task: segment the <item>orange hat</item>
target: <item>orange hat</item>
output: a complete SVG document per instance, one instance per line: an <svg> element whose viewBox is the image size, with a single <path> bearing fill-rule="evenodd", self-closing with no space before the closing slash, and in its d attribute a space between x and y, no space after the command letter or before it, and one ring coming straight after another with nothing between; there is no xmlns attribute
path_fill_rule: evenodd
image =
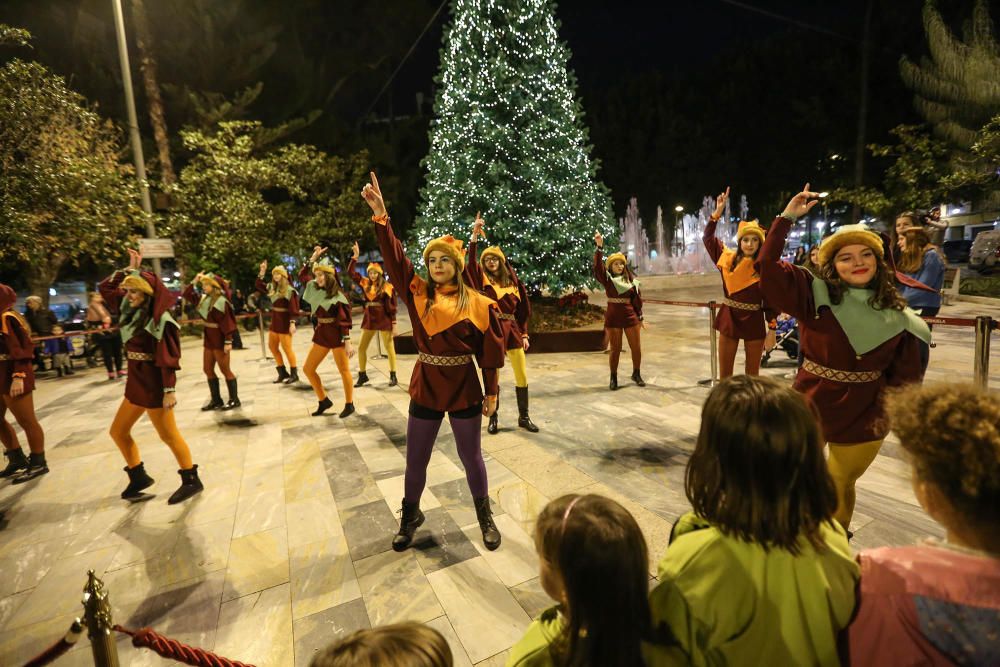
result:
<svg viewBox="0 0 1000 667"><path fill-rule="evenodd" d="M439 251L444 253L451 257L456 264L458 273L464 269L465 261L465 250L463 246L463 242L449 234L432 240L428 243L423 252L423 258L426 265L429 254L433 251Z"/></svg>
<svg viewBox="0 0 1000 667"><path fill-rule="evenodd" d="M480 258L480 264L487 255L492 255L498 258L501 264L506 263L506 259L504 254L498 246L491 246L482 251Z"/></svg>
<svg viewBox="0 0 1000 667"><path fill-rule="evenodd" d="M370 275L374 272L384 275L384 271L381 265L375 262L370 262L366 268L367 275Z"/></svg>
<svg viewBox="0 0 1000 667"><path fill-rule="evenodd" d="M765 231L756 219L751 221L741 221L738 226L737 236L736 238L738 244L743 237L749 234L758 237L762 244L765 238Z"/></svg>
<svg viewBox="0 0 1000 667"><path fill-rule="evenodd" d="M863 223L840 226L834 233L822 241L819 250L819 265L825 265L831 260L838 250L847 245L861 244L870 248L883 260L885 256L884 244L882 237Z"/></svg>

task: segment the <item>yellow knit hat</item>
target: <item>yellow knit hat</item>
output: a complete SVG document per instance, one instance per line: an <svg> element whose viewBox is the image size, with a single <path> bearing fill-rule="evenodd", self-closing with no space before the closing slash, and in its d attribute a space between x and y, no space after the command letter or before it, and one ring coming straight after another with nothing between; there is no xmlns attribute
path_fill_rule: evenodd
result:
<svg viewBox="0 0 1000 667"><path fill-rule="evenodd" d="M275 274L282 275L286 280L290 279L288 273L285 267L281 265L277 265L271 270L272 278L273 279Z"/></svg>
<svg viewBox="0 0 1000 667"><path fill-rule="evenodd" d="M311 268L313 273L320 272L324 272L331 275L335 275L336 271L335 267L330 263L328 259L324 257L319 261L313 263Z"/></svg>
<svg viewBox="0 0 1000 667"><path fill-rule="evenodd" d="M465 259L465 250L463 247L463 242L449 234L432 240L427 244L423 252L423 258L426 266L428 255L433 251L440 251L451 257L455 263L459 273L464 269Z"/></svg>
<svg viewBox="0 0 1000 667"><path fill-rule="evenodd" d="M491 246L482 251L480 258L480 264L484 260L487 255L492 255L498 258L501 264L506 263L506 259L504 254L498 246Z"/></svg>
<svg viewBox="0 0 1000 667"><path fill-rule="evenodd" d="M765 238L765 231L756 219L751 221L741 221L738 226L737 237L737 244L741 241L743 237L749 234L758 237L762 244Z"/></svg>
<svg viewBox="0 0 1000 667"><path fill-rule="evenodd" d="M606 269L610 269L612 263L616 261L620 261L624 263L627 268L628 263L626 256L620 252L616 252L607 257L605 261L605 265Z"/></svg>
<svg viewBox="0 0 1000 667"><path fill-rule="evenodd" d="M214 274L210 273L203 275L201 279L202 284L208 283L215 288L221 290L222 288L220 284L217 280Z"/></svg>
<svg viewBox="0 0 1000 667"><path fill-rule="evenodd" d="M381 265L375 262L371 262L366 266L366 271L369 276L374 272L379 274L384 275L384 271Z"/></svg>
<svg viewBox="0 0 1000 667"><path fill-rule="evenodd" d="M135 274L126 276L121 283L121 287L124 289L137 289L148 296L152 296L154 291L152 285L137 273Z"/></svg>
<svg viewBox="0 0 1000 667"><path fill-rule="evenodd" d="M881 236L862 223L840 226L834 233L822 241L819 250L819 265L825 265L831 260L838 250L847 245L859 244L871 248L880 258L884 258L884 248Z"/></svg>

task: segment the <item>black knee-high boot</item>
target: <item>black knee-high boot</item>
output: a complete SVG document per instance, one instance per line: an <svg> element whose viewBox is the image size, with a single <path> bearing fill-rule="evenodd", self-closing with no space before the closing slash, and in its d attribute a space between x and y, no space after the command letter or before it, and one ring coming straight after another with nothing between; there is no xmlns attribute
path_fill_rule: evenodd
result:
<svg viewBox="0 0 1000 667"><path fill-rule="evenodd" d="M524 387L516 387L516 396L519 415L518 422L518 426L534 433L540 430L531 420L529 414L529 401L528 386Z"/></svg>
<svg viewBox="0 0 1000 667"><path fill-rule="evenodd" d="M223 409L228 410L241 407L241 402L238 396L238 385L237 378L226 379L227 388L229 397L229 400Z"/></svg>
<svg viewBox="0 0 1000 667"><path fill-rule="evenodd" d="M217 378L209 378L208 383L210 391L210 401L200 408L203 411L209 411L223 408L225 404L222 399L220 389L220 380Z"/></svg>

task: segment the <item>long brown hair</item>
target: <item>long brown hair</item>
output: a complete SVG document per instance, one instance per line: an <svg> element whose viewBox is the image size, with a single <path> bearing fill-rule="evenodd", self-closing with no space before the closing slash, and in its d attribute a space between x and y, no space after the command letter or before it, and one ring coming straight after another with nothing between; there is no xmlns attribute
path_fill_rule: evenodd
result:
<svg viewBox="0 0 1000 667"><path fill-rule="evenodd" d="M895 275L883 258L876 256L876 274L868 286L873 289L873 295L868 299L868 303L873 309L880 310L893 309L902 311L908 304L895 288ZM831 301L834 305L842 303L844 294L850 285L837 274L834 257L828 261L819 268L818 277L827 284Z"/></svg>
<svg viewBox="0 0 1000 667"><path fill-rule="evenodd" d="M729 272L735 271L740 261L744 258L749 258L755 262L762 248L763 243L759 243L757 249L752 256L744 254L741 244L738 245L731 264L729 268Z"/></svg>
<svg viewBox="0 0 1000 667"><path fill-rule="evenodd" d="M830 522L837 505L836 492L823 455L823 440L814 410L802 394L770 378L740 375L723 379L711 392L703 408L700 433L686 469L685 492L695 512L727 535L768 548L780 548L795 554L800 552L800 538L804 538L817 549L825 549L820 529L823 522Z"/></svg>
<svg viewBox="0 0 1000 667"><path fill-rule="evenodd" d="M335 273L326 272L324 289L327 298L330 298L342 292L340 283Z"/></svg>
<svg viewBox="0 0 1000 667"><path fill-rule="evenodd" d="M906 239L906 245L900 256L898 268L905 273L913 273L919 271L923 263L925 253L931 245L928 234L921 227L907 229L903 232Z"/></svg>
<svg viewBox="0 0 1000 667"><path fill-rule="evenodd" d="M470 299L468 291L465 284L461 279L456 264L456 274L453 281L457 286L457 313L461 315L467 311ZM427 302L423 316L428 315L435 301L435 293L438 287L431 277L428 271L428 277L426 282L427 296Z"/></svg>
<svg viewBox="0 0 1000 667"><path fill-rule="evenodd" d="M513 279L506 266L505 262L494 254L490 254L498 259L498 269L496 273L491 272L487 270L484 263L480 262L481 267L484 273L489 277L490 281L501 286L501 287L506 288L513 286Z"/></svg>
<svg viewBox="0 0 1000 667"><path fill-rule="evenodd" d="M568 494L554 500L543 509L536 522L535 543L539 555L560 576L567 598L567 623L559 637L549 646L555 663L564 666L609 667L642 665L641 642L651 638L651 615L648 600L648 553L645 539L634 517L617 502L603 496Z"/></svg>

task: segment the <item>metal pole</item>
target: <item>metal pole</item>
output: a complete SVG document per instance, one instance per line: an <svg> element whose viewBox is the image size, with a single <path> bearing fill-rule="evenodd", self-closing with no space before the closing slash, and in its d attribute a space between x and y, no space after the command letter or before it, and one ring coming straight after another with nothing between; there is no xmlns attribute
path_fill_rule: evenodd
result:
<svg viewBox="0 0 1000 667"><path fill-rule="evenodd" d="M118 46L129 128L130 137L137 178L140 190L142 208L145 213L147 235L151 238L157 238L153 217L142 148L141 139L138 126L130 68L123 13L120 0L112 0L115 21L117 42ZM162 278L160 259L151 259L155 275Z"/></svg>
<svg viewBox="0 0 1000 667"><path fill-rule="evenodd" d="M265 360L268 358L265 344L264 327L264 321L262 309L258 309L258 326L260 341L262 359Z"/></svg>
<svg viewBox="0 0 1000 667"><path fill-rule="evenodd" d="M977 316L975 328L976 332L974 366L974 381L977 387L988 389L990 338L994 323L989 316Z"/></svg>
<svg viewBox="0 0 1000 667"><path fill-rule="evenodd" d="M94 570L89 570L83 598L85 620L91 645L95 667L118 667L119 663L116 644L113 632L113 621L111 608L107 592L102 581L96 577Z"/></svg>
<svg viewBox="0 0 1000 667"><path fill-rule="evenodd" d="M699 381L699 385L712 387L717 383L718 379L717 332L715 326L717 304L713 299L709 304L710 352L710 358L711 378Z"/></svg>

